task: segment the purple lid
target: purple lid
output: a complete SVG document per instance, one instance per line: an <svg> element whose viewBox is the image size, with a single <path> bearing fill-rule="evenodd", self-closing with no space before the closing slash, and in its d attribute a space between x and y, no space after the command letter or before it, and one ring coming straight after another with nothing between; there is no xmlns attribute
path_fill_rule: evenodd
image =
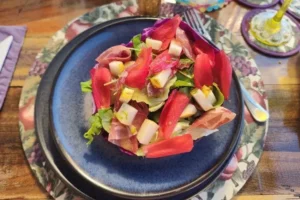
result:
<svg viewBox="0 0 300 200"><path fill-rule="evenodd" d="M237 0L238 2L246 6L248 6L254 8L268 8L273 6L277 4L280 0L274 0L270 3L269 4L261 5L258 3L250 2L250 0Z"/></svg>

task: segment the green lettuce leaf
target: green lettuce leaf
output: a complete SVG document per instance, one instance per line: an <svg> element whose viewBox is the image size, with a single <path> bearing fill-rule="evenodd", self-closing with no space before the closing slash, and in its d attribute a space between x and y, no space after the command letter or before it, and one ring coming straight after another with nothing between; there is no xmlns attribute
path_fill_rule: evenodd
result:
<svg viewBox="0 0 300 200"><path fill-rule="evenodd" d="M89 80L85 82L82 82L80 83L82 92L87 93L92 92L92 85L91 87L92 82L93 81Z"/></svg>
<svg viewBox="0 0 300 200"><path fill-rule="evenodd" d="M185 65L183 66L189 66L195 63L194 62L194 61L186 57L187 58L181 58L179 61L179 66Z"/></svg>
<svg viewBox="0 0 300 200"><path fill-rule="evenodd" d="M185 95L189 98L191 98L191 94L190 94L192 89L194 88L188 87L182 87L178 90L181 92L185 94L187 94Z"/></svg>
<svg viewBox="0 0 300 200"><path fill-rule="evenodd" d="M188 81L181 80L177 80L174 84L173 87L177 88L180 87L194 87L194 84L192 82Z"/></svg>
<svg viewBox="0 0 300 200"><path fill-rule="evenodd" d="M109 133L110 132L111 122L111 121L113 117L113 111L109 108L107 109L102 109L98 111L99 115L101 119L102 125L105 131Z"/></svg>
<svg viewBox="0 0 300 200"><path fill-rule="evenodd" d="M216 97L216 101L214 105L213 104L214 108L220 107L224 102L224 96L220 90L217 84L215 83L213 83L213 93L215 96Z"/></svg>
<svg viewBox="0 0 300 200"><path fill-rule="evenodd" d="M185 69L183 69L178 71L179 73L186 77L190 79L193 79L194 77L194 67L193 66Z"/></svg>
<svg viewBox="0 0 300 200"><path fill-rule="evenodd" d="M172 86L173 88L184 87L194 87L194 81L193 79L188 77L184 75L179 72L177 72L176 75L177 79L173 86Z"/></svg>
<svg viewBox="0 0 300 200"><path fill-rule="evenodd" d="M89 130L85 133L84 134L84 138L86 138L88 140L87 145L90 145L92 142L94 138L94 136L99 135L101 131L102 127L102 125L100 117L96 114L97 115L91 116L91 117L89 121L90 121L91 128L90 126Z"/></svg>
<svg viewBox="0 0 300 200"><path fill-rule="evenodd" d="M142 91L138 89L134 89L134 91L133 95L132 100L139 102L143 102L149 105L150 107L155 106L163 102L167 99L168 99L170 90L172 85L176 82L176 76L174 76L166 85L164 89L164 91L160 96L156 97L148 97L145 91Z"/></svg>
<svg viewBox="0 0 300 200"><path fill-rule="evenodd" d="M97 113L89 118L90 126L89 130L85 133L84 134L84 138L86 138L88 140L87 145L90 145L94 139L94 136L98 135L101 133L101 129L104 128L105 131L109 132L110 130L111 121L113 117L113 113L110 107L109 109L99 109Z"/></svg>
<svg viewBox="0 0 300 200"><path fill-rule="evenodd" d="M134 49L136 56L138 56L140 52L142 47L146 45L145 44L141 39L141 34L137 34L139 35L134 36L132 39Z"/></svg>
<svg viewBox="0 0 300 200"><path fill-rule="evenodd" d="M151 112L155 112L164 106L165 102L163 102L157 105L155 105L151 107L149 107L149 111Z"/></svg>

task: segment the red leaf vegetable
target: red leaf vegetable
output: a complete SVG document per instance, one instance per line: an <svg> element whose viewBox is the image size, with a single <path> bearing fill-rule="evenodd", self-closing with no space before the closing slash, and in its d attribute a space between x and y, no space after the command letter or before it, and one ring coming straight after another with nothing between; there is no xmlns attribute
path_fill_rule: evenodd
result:
<svg viewBox="0 0 300 200"><path fill-rule="evenodd" d="M144 153L147 158L157 158L162 157L179 154L189 152L193 149L193 140L191 135L189 134L185 134L183 135L171 138L155 143L145 146L143 148Z"/></svg>
<svg viewBox="0 0 300 200"><path fill-rule="evenodd" d="M130 138L118 140L112 140L111 143L112 143L130 152L131 152L135 153L138 149L138 142L136 136L131 136Z"/></svg>
<svg viewBox="0 0 300 200"><path fill-rule="evenodd" d="M151 74L156 74L164 70L168 69L172 69L178 65L179 61L179 60L174 58L174 60L168 52L168 49L160 54L151 62L150 67Z"/></svg>
<svg viewBox="0 0 300 200"><path fill-rule="evenodd" d="M198 55L197 55L194 67L194 82L196 87L200 89L205 85L207 86L211 86L213 83L213 74L212 67L209 56L206 54L202 53Z"/></svg>
<svg viewBox="0 0 300 200"><path fill-rule="evenodd" d="M226 100L229 98L230 93L230 89L232 78L232 68L229 60L227 56L223 50L221 51L216 53L215 58L215 66L213 70L213 72L215 80L214 80L219 86L219 87L223 94Z"/></svg>
<svg viewBox="0 0 300 200"><path fill-rule="evenodd" d="M194 53L197 55L204 53L207 54L211 62L212 67L215 63L215 53L216 51L209 43L202 39L195 41L194 45L193 46Z"/></svg>
<svg viewBox="0 0 300 200"><path fill-rule="evenodd" d="M160 49L161 51L167 49L172 39L175 37L176 31L179 25L182 20L180 16L178 15L176 15L176 16L171 19L170 19L155 29L153 31L150 36L152 39L159 40L163 42L161 49Z"/></svg>
<svg viewBox="0 0 300 200"><path fill-rule="evenodd" d="M231 121L235 118L236 114L227 109L223 107L218 107L218 108L205 112L204 114L193 123L189 129L194 128L203 128L213 130Z"/></svg>
<svg viewBox="0 0 300 200"><path fill-rule="evenodd" d="M159 120L159 138L163 138L166 139L170 138L175 127L183 111L188 104L189 103L189 99L187 95L176 90L173 90L168 99L161 113Z"/></svg>
<svg viewBox="0 0 300 200"><path fill-rule="evenodd" d="M152 60L152 48L143 48L140 53L139 56L134 64L128 68L127 73L128 71L128 74L125 80L125 84L130 87L141 89L145 86L149 72L149 66Z"/></svg>
<svg viewBox="0 0 300 200"><path fill-rule="evenodd" d="M129 61L131 58L131 51L129 48L122 45L116 45L118 46L114 46L108 49L99 55L96 59L96 60L100 65L101 66L108 66L108 64L112 61L123 61L121 62Z"/></svg>
<svg viewBox="0 0 300 200"><path fill-rule="evenodd" d="M117 120L119 119L113 118L111 124L110 132L109 135L108 140L111 141L116 140L127 139L131 137L132 135L132 134L129 127L125 125L124 125Z"/></svg>
<svg viewBox="0 0 300 200"><path fill-rule="evenodd" d="M108 108L110 107L111 99L111 93L110 86L104 86L104 84L110 82L112 78L109 69L103 67L99 67L94 68L90 71L92 83L92 91L93 97L97 110L103 108Z"/></svg>
<svg viewBox="0 0 300 200"><path fill-rule="evenodd" d="M133 153L137 151L138 147L138 142L135 135L133 135L128 126L124 125L121 123L115 118L112 119L112 120L108 141Z"/></svg>
<svg viewBox="0 0 300 200"><path fill-rule="evenodd" d="M192 49L192 47L191 43L186 34L185 31L178 27L176 31L176 40L180 42L183 48L183 51L185 55L189 58L194 61L195 59L195 55Z"/></svg>

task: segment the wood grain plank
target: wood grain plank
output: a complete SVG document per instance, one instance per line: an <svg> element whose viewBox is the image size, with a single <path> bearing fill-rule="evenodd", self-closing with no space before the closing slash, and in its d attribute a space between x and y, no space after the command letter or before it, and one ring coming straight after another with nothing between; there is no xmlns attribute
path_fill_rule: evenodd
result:
<svg viewBox="0 0 300 200"><path fill-rule="evenodd" d="M265 151L275 151L296 152L300 152L300 142L299 138L300 134L300 85L266 85L265 87L268 95L270 111L270 120L269 129L267 137L265 144Z"/></svg>
<svg viewBox="0 0 300 200"><path fill-rule="evenodd" d="M255 172L250 178L234 200L264 200L299 199L300 189L300 180L299 176L300 166L300 73L298 69L300 65L300 58L299 54L289 58L272 58L264 56L254 51L249 48L251 54L260 68L269 100L270 112L269 132L265 143L264 152ZM110 2L110 0L0 0L0 25L27 24L28 30L16 69L11 86L22 86L37 53L45 46L52 35L69 21L94 7ZM10 87L3 108L0 113L0 199L51 199L44 189L40 187L35 177L33 176L22 149L18 126L18 105L22 87ZM234 33L238 40L245 44L240 32L240 24L244 15L249 10L232 1L226 8L209 14Z"/></svg>
<svg viewBox="0 0 300 200"><path fill-rule="evenodd" d="M47 199L48 194L41 189L36 179L33 175L28 165L27 159L25 157L21 143L19 132L18 123L18 108L19 100L21 92L21 88L10 88L5 102L3 108L0 113L0 181L0 199Z"/></svg>
<svg viewBox="0 0 300 200"><path fill-rule="evenodd" d="M253 195L249 196L238 196L233 198L232 200L295 200L299 199L299 197L291 195Z"/></svg>
<svg viewBox="0 0 300 200"><path fill-rule="evenodd" d="M112 2L117 0L75 0L16 0L1 0L0 5L0 24L6 25L17 24L24 24L30 21L35 21L55 16L65 15L65 13L71 12L78 9L88 9L105 4Z"/></svg>

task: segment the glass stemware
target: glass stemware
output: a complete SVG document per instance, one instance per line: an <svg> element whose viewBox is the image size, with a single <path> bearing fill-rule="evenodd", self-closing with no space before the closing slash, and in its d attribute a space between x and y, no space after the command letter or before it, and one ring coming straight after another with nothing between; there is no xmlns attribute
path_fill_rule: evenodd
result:
<svg viewBox="0 0 300 200"><path fill-rule="evenodd" d="M284 16L288 8L292 1L293 0L285 0L283 4L276 14L271 10L266 10L257 14L257 15L252 18L250 25L250 29L252 34L255 38L257 40L260 42L269 46L280 46L289 41L293 34L293 30L291 26L287 20L284 20Z"/></svg>

